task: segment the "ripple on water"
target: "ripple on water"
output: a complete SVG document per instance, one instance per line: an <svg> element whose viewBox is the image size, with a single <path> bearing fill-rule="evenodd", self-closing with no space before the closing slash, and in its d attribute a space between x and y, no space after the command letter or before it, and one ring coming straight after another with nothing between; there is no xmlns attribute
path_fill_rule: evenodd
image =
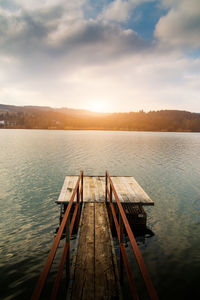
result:
<svg viewBox="0 0 200 300"><path fill-rule="evenodd" d="M166 133L134 132L68 131L0 130L1 145L0 152L0 203L1 207L0 230L1 241L0 274L2 280L0 294L3 299L28 299L46 258L54 237L54 231L58 225L59 207L55 204L66 174L72 175L77 174L82 168L87 175L104 175L107 168L112 175L127 175L134 176L155 202L155 206L147 208L149 228L154 232L154 236L137 240L161 299L185 299L191 291L197 292L198 284L197 280L200 276L200 245L199 241L200 231L200 186L199 182L200 174L200 134ZM127 248L132 265L134 264L129 243ZM139 276L136 282L140 285Z"/></svg>

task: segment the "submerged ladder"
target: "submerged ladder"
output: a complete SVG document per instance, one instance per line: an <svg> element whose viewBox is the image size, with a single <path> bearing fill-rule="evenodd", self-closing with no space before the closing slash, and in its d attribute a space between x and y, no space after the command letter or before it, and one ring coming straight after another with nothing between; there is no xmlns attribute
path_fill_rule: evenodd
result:
<svg viewBox="0 0 200 300"><path fill-rule="evenodd" d="M42 299L42 294L57 250L64 232L66 240L59 264L56 277L52 289L50 299L57 299L64 268L66 272L66 290L68 299L76 300L85 299L121 299L120 285L123 286L124 278L124 269L126 272L130 288L130 293L133 299L138 299L138 296L131 269L124 244L124 232L128 237L134 254L143 278L149 298L153 300L159 299L141 254L121 203L119 197L112 179L107 171L105 178L105 195L104 202L100 203L83 203L83 191L84 181L83 172L81 171L67 206L58 231L49 254L45 265L39 278L32 296L32 300ZM70 238L75 227L79 227L80 231L78 242L78 248L76 256L76 260L72 283L70 283L70 259ZM113 244L110 226L114 223L120 248L119 263L119 270L117 270L116 258L113 250Z"/></svg>

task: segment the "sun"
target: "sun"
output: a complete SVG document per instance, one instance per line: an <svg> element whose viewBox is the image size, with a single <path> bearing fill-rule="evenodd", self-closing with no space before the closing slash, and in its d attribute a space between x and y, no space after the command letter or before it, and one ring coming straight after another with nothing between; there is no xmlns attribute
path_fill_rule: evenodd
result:
<svg viewBox="0 0 200 300"><path fill-rule="evenodd" d="M90 106L90 110L94 112L102 113L106 112L106 106L105 102L101 101L92 101L91 105Z"/></svg>

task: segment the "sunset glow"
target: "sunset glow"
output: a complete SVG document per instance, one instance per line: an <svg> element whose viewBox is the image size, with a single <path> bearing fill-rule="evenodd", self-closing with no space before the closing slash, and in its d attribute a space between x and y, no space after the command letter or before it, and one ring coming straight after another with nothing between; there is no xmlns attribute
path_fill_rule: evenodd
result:
<svg viewBox="0 0 200 300"><path fill-rule="evenodd" d="M91 107L89 107L89 111L90 110L94 112L102 113L106 113L107 111L107 105L102 101L94 101L91 103Z"/></svg>
<svg viewBox="0 0 200 300"><path fill-rule="evenodd" d="M2 24L0 54L0 103L16 105L36 105L56 107L72 107L78 109L87 109L98 112L122 112L127 111L171 109L186 110L194 112L200 112L200 17L199 0L128 0L88 1L84 0L72 1L55 0L41 1L10 0L0 2L0 19Z"/></svg>

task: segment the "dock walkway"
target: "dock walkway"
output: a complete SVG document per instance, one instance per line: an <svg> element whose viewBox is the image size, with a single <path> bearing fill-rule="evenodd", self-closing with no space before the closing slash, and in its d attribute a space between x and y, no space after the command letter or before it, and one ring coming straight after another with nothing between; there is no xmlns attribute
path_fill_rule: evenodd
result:
<svg viewBox="0 0 200 300"><path fill-rule="evenodd" d="M112 245L111 236L108 222L108 218L105 203L85 203L83 208L82 217L78 247L72 289L72 293L70 299L73 300L81 299L82 300L86 299L88 300L119 299L120 292L119 291L119 285L116 262Z"/></svg>

